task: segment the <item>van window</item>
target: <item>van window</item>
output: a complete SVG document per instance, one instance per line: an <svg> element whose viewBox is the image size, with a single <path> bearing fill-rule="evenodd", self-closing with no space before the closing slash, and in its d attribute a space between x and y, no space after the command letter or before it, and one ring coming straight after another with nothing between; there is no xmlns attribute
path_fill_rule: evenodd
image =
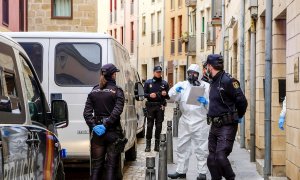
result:
<svg viewBox="0 0 300 180"><path fill-rule="evenodd" d="M101 47L99 44L91 43L61 43L56 46L55 53L55 81L57 85L62 86L90 86L98 84L101 65L101 59L102 55L101 51Z"/></svg>
<svg viewBox="0 0 300 180"><path fill-rule="evenodd" d="M27 96L27 101L29 109L31 120L43 125L45 124L43 115L44 109L42 98L42 94L39 88L38 83L39 83L35 78L29 66L23 56L20 55L20 57L22 64L22 71L24 79L25 87L25 92Z"/></svg>
<svg viewBox="0 0 300 180"><path fill-rule="evenodd" d="M25 121L24 114L22 111L21 102L19 95L21 95L20 86L19 81L17 81L17 72L15 62L15 58L13 49L5 44L1 43L0 44L0 118L0 123L22 123Z"/></svg>
<svg viewBox="0 0 300 180"><path fill-rule="evenodd" d="M37 43L28 43L20 42L20 44L24 49L29 57L31 62L32 63L37 74L41 83L43 80L43 46L41 44Z"/></svg>

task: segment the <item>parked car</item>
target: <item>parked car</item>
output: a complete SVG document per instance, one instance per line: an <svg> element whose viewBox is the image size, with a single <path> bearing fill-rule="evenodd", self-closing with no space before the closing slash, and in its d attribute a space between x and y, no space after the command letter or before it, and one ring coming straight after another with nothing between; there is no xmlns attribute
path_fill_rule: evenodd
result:
<svg viewBox="0 0 300 180"><path fill-rule="evenodd" d="M51 103L52 109L50 110L44 93L34 69L24 49L10 38L0 33L0 179L8 180L13 179L64 179L64 172L63 163L61 155L61 145L57 135L57 129L67 127L68 125L68 108L66 102L62 100L53 100Z"/></svg>

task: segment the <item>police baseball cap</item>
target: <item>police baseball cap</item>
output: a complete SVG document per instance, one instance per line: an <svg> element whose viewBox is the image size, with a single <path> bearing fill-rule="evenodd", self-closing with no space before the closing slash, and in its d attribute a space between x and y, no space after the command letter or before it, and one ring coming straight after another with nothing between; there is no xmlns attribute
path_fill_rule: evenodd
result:
<svg viewBox="0 0 300 180"><path fill-rule="evenodd" d="M160 66L155 66L153 70L155 73L156 71L161 72L162 71L162 67Z"/></svg>
<svg viewBox="0 0 300 180"><path fill-rule="evenodd" d="M117 67L113 64L109 63L104 65L101 67L101 73L104 75L111 75L116 72L120 72L120 70L116 68Z"/></svg>
<svg viewBox="0 0 300 180"><path fill-rule="evenodd" d="M212 55L208 55L207 59L206 63L207 61L207 64L209 64L213 66L216 66L223 65L223 56L222 56L218 54L210 54Z"/></svg>

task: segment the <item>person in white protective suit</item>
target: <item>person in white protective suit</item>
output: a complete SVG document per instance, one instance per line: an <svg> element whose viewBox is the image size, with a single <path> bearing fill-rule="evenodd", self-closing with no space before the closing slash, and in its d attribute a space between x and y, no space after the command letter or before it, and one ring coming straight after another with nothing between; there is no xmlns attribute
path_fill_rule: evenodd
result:
<svg viewBox="0 0 300 180"><path fill-rule="evenodd" d="M280 115L280 117L278 121L279 128L282 130L284 130L284 126L286 115L286 97L285 97L283 102L282 109Z"/></svg>
<svg viewBox="0 0 300 180"><path fill-rule="evenodd" d="M180 108L182 115L179 120L178 127L177 162L177 167L176 172L172 174L168 174L168 178L175 179L186 178L186 174L188 170L189 160L193 149L197 159L197 168L199 175L196 180L206 180L207 166L206 162L208 154L208 136L210 127L207 123L208 102L209 88L209 84L201 80L200 73L200 67L196 64L191 64L187 71L188 80L181 82L179 82L175 85L169 90L169 97L178 102L179 102ZM205 88L205 92L203 96L198 97L197 101L199 102L199 105L190 105L186 103L192 86L201 86Z"/></svg>

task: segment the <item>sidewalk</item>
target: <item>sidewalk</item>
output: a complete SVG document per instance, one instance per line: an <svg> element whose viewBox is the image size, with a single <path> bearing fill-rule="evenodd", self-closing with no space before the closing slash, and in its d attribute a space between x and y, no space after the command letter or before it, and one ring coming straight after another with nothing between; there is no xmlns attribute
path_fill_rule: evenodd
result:
<svg viewBox="0 0 300 180"><path fill-rule="evenodd" d="M255 163L251 163L250 160L250 155L248 151L239 147L239 143L235 142L233 151L229 157L230 160L234 171L236 174L236 179L239 180L263 180L263 179L258 173L256 170L256 166ZM195 155L193 154L190 158L189 168L188 169L187 176L187 180L195 180L198 175L197 172L197 164ZM173 161L174 159L174 164L168 164L168 172L172 172L171 173L176 171L176 152L177 138L173 138L174 156ZM208 179L212 179L211 178L208 172Z"/></svg>
<svg viewBox="0 0 300 180"><path fill-rule="evenodd" d="M255 163L250 163L250 155L248 151L244 149L239 149L239 144L236 140L233 151L229 157L230 160L235 173L236 173L236 180L263 180L256 170L256 166ZM138 139L138 145L137 149L138 153L137 160L132 162L126 162L124 180L145 180L145 174L146 166L145 168L146 161L146 157L156 157L156 165L155 167L156 171L156 175L158 175L158 166L159 156L157 152L153 151L154 144L154 140L152 141L151 152L144 152L145 146L145 139ZM194 154L190 158L189 169L188 167L187 180L195 180L198 175L197 172L196 158ZM173 119L173 108L176 106L172 103L169 103L166 109L165 120L163 124L163 128L162 133L166 133L166 127L167 121ZM174 164L168 164L168 172L172 173L176 171L176 162L177 156L176 154L177 138L173 137L173 146ZM208 179L212 179L211 178L208 172Z"/></svg>

